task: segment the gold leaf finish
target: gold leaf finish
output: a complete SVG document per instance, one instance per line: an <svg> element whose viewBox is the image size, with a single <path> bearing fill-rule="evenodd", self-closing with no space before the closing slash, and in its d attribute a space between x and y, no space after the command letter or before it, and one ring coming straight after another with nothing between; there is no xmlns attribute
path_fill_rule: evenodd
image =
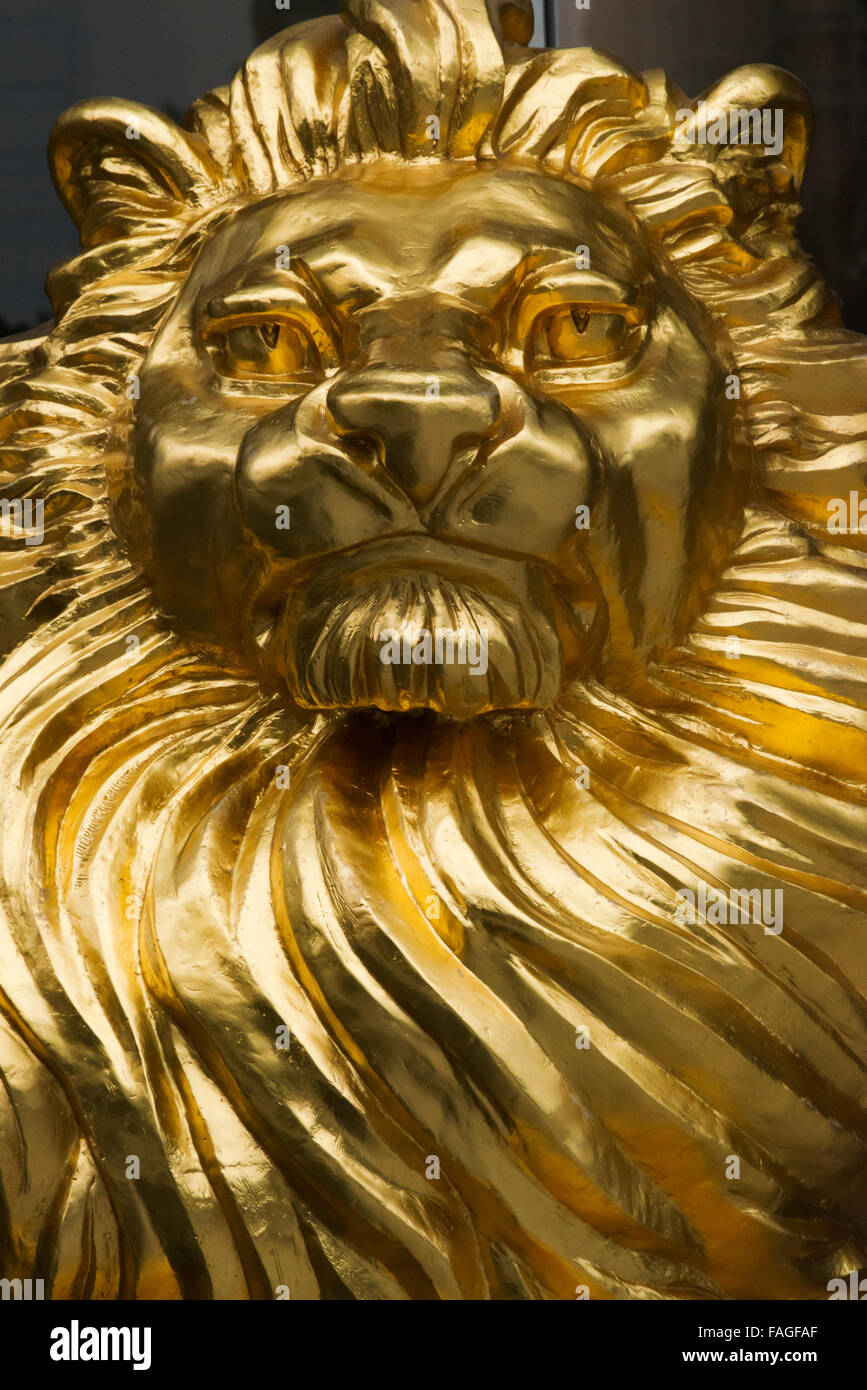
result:
<svg viewBox="0 0 867 1390"><path fill-rule="evenodd" d="M81 102L56 124L49 157L59 193L81 232L82 254L49 275L56 323L42 340L1 344L0 789L0 1274L44 1278L59 1298L633 1299L826 1298L830 1280L864 1263L867 652L867 355L794 237L812 117L797 80L770 66L744 67L692 104L658 72L636 74L599 51L533 51L524 0L347 0L341 16L292 28L253 53L231 84L196 101L183 126L130 101ZM781 114L779 143L713 143L708 123L754 107Z"/></svg>

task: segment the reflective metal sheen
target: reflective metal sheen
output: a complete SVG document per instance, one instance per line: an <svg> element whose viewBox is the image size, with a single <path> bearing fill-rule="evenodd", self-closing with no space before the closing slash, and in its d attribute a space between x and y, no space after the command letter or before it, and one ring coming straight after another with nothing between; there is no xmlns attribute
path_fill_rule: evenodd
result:
<svg viewBox="0 0 867 1390"><path fill-rule="evenodd" d="M597 50L534 51L525 0L347 0L340 16L291 28L253 53L230 85L197 100L182 126L132 101L88 100L62 115L51 138L51 170L84 249L48 277L56 324L40 340L0 344L0 598L6 659L0 673L0 1275L45 1279L54 1298L824 1299L831 1280L865 1263L865 927L867 923L867 356L794 235L812 122L807 94L790 74L762 64L739 69L692 103L659 71L637 74ZM717 140L750 111L780 113L779 142Z"/></svg>

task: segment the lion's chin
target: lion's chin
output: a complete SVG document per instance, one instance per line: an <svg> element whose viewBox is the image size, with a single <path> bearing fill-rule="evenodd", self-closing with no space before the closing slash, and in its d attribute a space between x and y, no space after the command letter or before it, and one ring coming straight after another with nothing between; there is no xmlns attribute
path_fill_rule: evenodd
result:
<svg viewBox="0 0 867 1390"><path fill-rule="evenodd" d="M510 594L426 571L366 575L365 586L353 582L336 594L331 586L312 586L287 607L287 618L278 626L286 681L295 703L308 708L373 708L396 712L425 708L462 720L493 710L549 706L558 697L569 664L571 625L566 622L566 651L563 644L564 618L543 578L529 576L520 594Z"/></svg>

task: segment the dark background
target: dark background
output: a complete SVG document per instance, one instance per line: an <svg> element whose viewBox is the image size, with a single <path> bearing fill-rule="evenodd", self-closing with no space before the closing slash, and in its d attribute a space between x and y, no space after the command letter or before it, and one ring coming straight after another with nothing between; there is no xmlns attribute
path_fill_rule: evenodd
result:
<svg viewBox="0 0 867 1390"><path fill-rule="evenodd" d="M44 153L53 121L62 110L83 97L118 95L144 101L179 118L198 95L226 82L255 45L287 25L335 11L339 0L290 0L289 9L277 9L276 0L0 0L0 336L35 326L50 315L43 287L47 267L77 250L77 237L54 193ZM806 182L802 239L843 299L844 319L853 328L867 328L867 0L590 0L589 10L577 10L574 0L537 0L536 44L594 44L639 68L664 67L688 95L697 95L732 67L755 60L775 62L795 72L810 90L817 112L817 138Z"/></svg>

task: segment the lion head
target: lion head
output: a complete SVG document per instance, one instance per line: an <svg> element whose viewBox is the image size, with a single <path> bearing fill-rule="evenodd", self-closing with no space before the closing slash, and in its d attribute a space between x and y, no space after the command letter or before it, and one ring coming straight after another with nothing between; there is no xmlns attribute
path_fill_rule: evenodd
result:
<svg viewBox="0 0 867 1390"><path fill-rule="evenodd" d="M0 1052L14 1131L42 1154L35 1191L10 1155L3 1182L17 1269L48 1276L56 1296L292 1297L814 1297L863 1258L865 1105L863 961L867 703L864 698L865 529L831 526L835 500L864 497L866 354L794 237L812 117L797 80L767 65L743 68L691 103L659 72L638 75L595 50L534 51L524 0L345 0L342 16L291 28L255 52L229 86L196 101L182 127L135 102L84 101L58 120L49 152L58 191L81 231L83 253L49 276L56 326L37 343L0 345L0 436L7 507L44 506L44 538L7 533L1 554L7 660L0 681L4 901ZM710 139L715 122L770 109L783 118L774 146ZM785 895L779 925L719 912L722 893ZM677 911L686 889L702 907L688 924Z"/></svg>

